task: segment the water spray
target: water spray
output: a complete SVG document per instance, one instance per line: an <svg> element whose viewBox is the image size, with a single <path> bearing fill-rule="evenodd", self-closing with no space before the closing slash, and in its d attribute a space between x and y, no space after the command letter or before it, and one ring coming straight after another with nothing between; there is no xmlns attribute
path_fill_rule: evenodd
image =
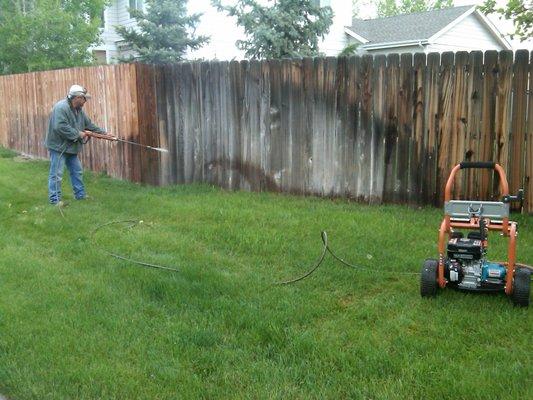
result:
<svg viewBox="0 0 533 400"><path fill-rule="evenodd" d="M141 147L160 152L161 153L168 153L167 149L145 145L127 140L110 135L101 134L90 131L84 131L86 137L90 137L112 141L116 141L133 145Z"/></svg>

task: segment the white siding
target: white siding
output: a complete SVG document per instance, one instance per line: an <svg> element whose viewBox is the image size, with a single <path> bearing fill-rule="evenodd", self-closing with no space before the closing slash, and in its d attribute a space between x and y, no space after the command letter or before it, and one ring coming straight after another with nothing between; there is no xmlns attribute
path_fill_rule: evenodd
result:
<svg viewBox="0 0 533 400"><path fill-rule="evenodd" d="M347 26L351 26L352 18L352 0L331 0L328 2L334 13L333 21L329 32L319 44L319 50L328 56L336 56L345 48L348 43L348 39L343 29ZM322 6L329 5L323 1L321 3Z"/></svg>
<svg viewBox="0 0 533 400"><path fill-rule="evenodd" d="M121 38L115 33L114 26L118 24L117 13L117 6L116 1L113 1L110 6L106 7L104 11L104 27L101 31L101 37L102 43L95 47L91 50L102 50L106 51L106 58L108 63L112 61L113 58L117 56L117 51L115 42Z"/></svg>
<svg viewBox="0 0 533 400"><path fill-rule="evenodd" d="M130 17L128 10L129 4L129 0L113 0L109 6L104 10L104 16L105 24L101 34L102 43L91 50L105 50L108 63L114 62L119 56L125 54L120 53L118 47L122 39L115 31L115 26L120 25L128 27L135 27L136 23L134 19Z"/></svg>
<svg viewBox="0 0 533 400"><path fill-rule="evenodd" d="M483 50L503 50L504 48L497 40L474 12L464 19L441 36L431 43L429 47L431 51L460 51Z"/></svg>
<svg viewBox="0 0 533 400"><path fill-rule="evenodd" d="M131 18L128 11L129 5L129 0L116 0L112 3L116 3L117 15L117 24L122 25L128 27L134 27L136 24L135 19Z"/></svg>

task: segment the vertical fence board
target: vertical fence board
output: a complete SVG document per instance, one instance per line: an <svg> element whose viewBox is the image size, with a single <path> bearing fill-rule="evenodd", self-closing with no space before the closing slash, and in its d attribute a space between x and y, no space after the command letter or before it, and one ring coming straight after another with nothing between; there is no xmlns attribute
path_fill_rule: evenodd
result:
<svg viewBox="0 0 533 400"><path fill-rule="evenodd" d="M306 174L307 166L308 152L305 118L307 112L304 99L303 64L303 60L296 60L291 63L290 74L290 79L291 87L289 99L291 112L290 114L292 145L292 163L291 192L299 194L305 193L307 184Z"/></svg>
<svg viewBox="0 0 533 400"><path fill-rule="evenodd" d="M314 75L314 62L312 58L307 57L303 59L303 76L304 96L303 100L306 106L305 113L302 117L305 131L305 137L306 155L305 180L306 184L304 188L304 193L310 193L313 186L312 178L313 165L314 161L313 156L314 146L313 148L314 134L314 109L315 83L313 73Z"/></svg>
<svg viewBox="0 0 533 400"><path fill-rule="evenodd" d="M373 60L372 56L363 56L361 61L360 88L361 97L360 110L360 130L358 134L360 142L358 157L358 168L359 172L358 187L357 191L358 195L358 200L363 201L369 201L370 197L371 181L371 174L368 173L371 166L372 132L372 106L373 102L372 93L373 72L372 68L373 64Z"/></svg>
<svg viewBox="0 0 533 400"><path fill-rule="evenodd" d="M271 147L271 133L270 128L271 124L270 115L270 94L271 90L270 85L270 66L268 62L263 61L261 64L261 77L260 122L260 139L261 151L260 168L262 172L260 186L260 190L265 191L276 191L276 187L271 178L271 172L270 155L272 150Z"/></svg>
<svg viewBox="0 0 533 400"><path fill-rule="evenodd" d="M468 90L469 56L467 52L458 52L455 54L454 83L454 92L452 116L452 137L451 135L452 150L450 155L451 161L450 168L466 159L466 139L469 122L467 118L468 114L467 103ZM465 198L468 189L467 182L468 174L462 171L457 182L459 185L457 197Z"/></svg>
<svg viewBox="0 0 533 400"><path fill-rule="evenodd" d="M229 150L230 158L229 162L230 176L229 188L236 189L240 187L242 163L240 148L241 144L241 127L242 123L241 119L243 100L243 88L241 76L241 64L236 61L231 61L229 67L230 77L231 111L230 118L233 130L230 134L229 141Z"/></svg>
<svg viewBox="0 0 533 400"><path fill-rule="evenodd" d="M444 187L453 163L454 155L452 151L453 110L455 84L454 83L454 54L450 52L446 52L442 54L441 63L441 83L439 105L440 124L439 128L438 151L438 164L437 187L440 192L439 203L443 202L444 192L439 189Z"/></svg>
<svg viewBox="0 0 533 400"><path fill-rule="evenodd" d="M281 179L283 172L283 147L281 127L281 110L282 106L281 81L281 62L278 60L273 60L270 64L270 117L271 149L270 159L271 173L276 186L281 189Z"/></svg>
<svg viewBox="0 0 533 400"><path fill-rule="evenodd" d="M479 161L496 161L494 150L494 144L496 135L495 130L496 99L497 93L497 79L498 69L497 65L498 55L497 51L488 51L485 53L483 70L484 76L483 82L482 135L480 145L480 152L481 156ZM491 194L493 175L482 171L480 179L480 190L482 198L488 199Z"/></svg>
<svg viewBox="0 0 533 400"><path fill-rule="evenodd" d="M247 116L250 119L248 125L250 130L249 135L250 139L249 146L249 164L247 167L250 184L252 190L259 191L260 189L261 171L260 166L261 154L260 120L261 100L261 67L259 61L251 61L248 77L247 94L247 99L246 101L248 109Z"/></svg>
<svg viewBox="0 0 533 400"><path fill-rule="evenodd" d="M424 176L428 171L428 159L424 151L427 138L425 134L425 110L427 106L425 89L426 75L426 55L423 53L415 53L413 61L413 120L413 127L412 131L413 143L413 150L410 168L410 178L413 183L411 203L419 204L423 204L424 194L426 191Z"/></svg>
<svg viewBox="0 0 533 400"><path fill-rule="evenodd" d="M290 100L291 82L291 67L292 61L288 59L284 59L281 63L281 96L280 119L281 124L280 131L282 147L282 151L281 186L282 191L287 192L291 192L291 180L293 172L292 168L293 160L292 155L293 157L293 139L291 129L292 125L291 116L291 104Z"/></svg>
<svg viewBox="0 0 533 400"><path fill-rule="evenodd" d="M311 193L316 194L324 194L324 182L325 176L324 174L326 166L324 160L325 144L324 140L326 125L325 127L324 86L324 59L320 58L314 58L314 73L313 79L315 83L315 87L313 101L313 111L312 115L313 121L313 135L312 174L311 172L312 180Z"/></svg>
<svg viewBox="0 0 533 400"><path fill-rule="evenodd" d="M401 202L413 202L415 190L410 169L412 161L413 145L412 127L413 119L413 79L412 75L413 71L413 56L409 53L403 53L400 58L400 69L398 101L398 166L397 179L399 186L399 193L398 200Z"/></svg>
<svg viewBox="0 0 533 400"><path fill-rule="evenodd" d="M512 165L508 175L510 194L516 194L519 188L523 188L525 175L525 169L526 129L527 119L526 115L527 109L527 92L528 70L529 52L526 50L517 50L513 66L513 77L512 90L513 94L512 111L512 117L510 139L510 165Z"/></svg>
<svg viewBox="0 0 533 400"><path fill-rule="evenodd" d="M346 164L345 169L346 189L350 197L356 197L358 193L359 172L359 152L358 147L359 141L359 137L361 94L360 78L361 70L361 61L360 57L351 57L348 61L347 67L346 96L346 139L345 160Z"/></svg>
<svg viewBox="0 0 533 400"><path fill-rule="evenodd" d="M499 53L498 64L497 87L495 122L495 128L496 134L494 147L495 153L495 157L494 161L498 162L509 175L509 138L511 126L512 77L512 65L513 55L512 51L503 51ZM499 197L499 179L493 179L493 185L491 194L491 198L496 201Z"/></svg>
<svg viewBox="0 0 533 400"><path fill-rule="evenodd" d="M374 74L373 88L374 88L373 104L372 151L372 163L371 167L373 176L372 177L371 202L374 203L380 202L384 196L384 188L386 169L386 162L385 158L387 146L386 127L384 122L386 110L385 108L386 88L385 82L386 66L386 57L383 55L379 55L374 58L373 66Z"/></svg>
<svg viewBox="0 0 533 400"><path fill-rule="evenodd" d="M483 100L482 94L483 88L483 80L482 71L483 53L479 51L469 53L467 84L468 85L466 99L468 101L467 128L465 160L470 161L483 161L480 155L480 148L481 138L483 134L481 127ZM467 198L480 198L480 175L487 172L473 169L466 170L468 191L466 194Z"/></svg>
<svg viewBox="0 0 533 400"><path fill-rule="evenodd" d="M389 54L386 59L387 63L385 84L386 86L384 123L385 125L385 158L386 168L383 199L385 202L392 201L398 201L399 195L398 193L399 187L397 180L398 168L398 128L397 124L398 118L398 108L397 101L399 81L399 56L396 54Z"/></svg>
<svg viewBox="0 0 533 400"><path fill-rule="evenodd" d="M348 59L345 57L339 57L337 64L336 95L337 95L336 106L336 113L337 117L335 123L335 130L338 135L338 141L339 151L337 160L338 168L338 193L346 193L347 181L347 176L349 172L346 161L347 157L347 144L349 135L346 128L347 122L347 93L349 89L349 84L347 75L348 65Z"/></svg>
<svg viewBox="0 0 533 400"><path fill-rule="evenodd" d="M527 126L527 139L526 137L527 144L525 160L526 160L526 164L525 169L526 173L524 185L525 193L525 200L524 209L533 214L533 52L530 52L529 67L528 66L529 78L528 103Z"/></svg>
<svg viewBox="0 0 533 400"><path fill-rule="evenodd" d="M337 98L336 91L338 88L336 83L337 79L337 59L333 57L326 57L324 67L325 67L324 78L324 90L323 105L325 113L325 130L323 131L325 148L324 155L325 170L324 173L324 190L323 194L330 196L334 195L338 186L337 181L337 171L336 158L338 150L337 145L338 139L336 129L336 104Z"/></svg>

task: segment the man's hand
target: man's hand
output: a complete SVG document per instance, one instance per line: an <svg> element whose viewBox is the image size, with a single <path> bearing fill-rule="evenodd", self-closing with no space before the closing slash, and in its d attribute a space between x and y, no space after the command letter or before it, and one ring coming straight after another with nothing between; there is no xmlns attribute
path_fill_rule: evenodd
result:
<svg viewBox="0 0 533 400"><path fill-rule="evenodd" d="M85 131L83 131L79 133L80 139L84 139L89 136L87 132Z"/></svg>
<svg viewBox="0 0 533 400"><path fill-rule="evenodd" d="M92 137L98 139L102 139L112 141L116 141L119 139L118 138L111 134L107 133L100 133L89 131L83 131L82 133L88 138Z"/></svg>

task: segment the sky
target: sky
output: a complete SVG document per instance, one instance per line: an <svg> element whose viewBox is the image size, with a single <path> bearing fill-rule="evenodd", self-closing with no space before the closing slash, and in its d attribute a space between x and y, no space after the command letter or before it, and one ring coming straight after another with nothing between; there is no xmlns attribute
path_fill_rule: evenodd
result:
<svg viewBox="0 0 533 400"><path fill-rule="evenodd" d="M213 25L218 26L216 30L220 34L215 37L211 37L211 41L213 45L200 50L195 54L197 57L209 59L214 58L228 59L227 54L224 54L224 48L228 49L233 47L236 38L244 36L242 29L233 24L228 24L228 19L211 6L210 0L189 0L189 13L195 13L199 12L204 14L200 24L197 29L197 33L212 32ZM359 0L360 8L359 16L362 18L376 18L376 0ZM499 31L505 34L509 34L514 30L512 22L493 16L489 16L489 18ZM533 51L533 38L523 42L516 40L512 40L507 37L514 49L525 48ZM454 0L454 6L475 5L483 4L483 0ZM508 0L497 0L497 5L504 5ZM217 48L220 54L213 54L212 48ZM230 2L235 0L225 0L224 3ZM344 0L350 2L353 0Z"/></svg>

